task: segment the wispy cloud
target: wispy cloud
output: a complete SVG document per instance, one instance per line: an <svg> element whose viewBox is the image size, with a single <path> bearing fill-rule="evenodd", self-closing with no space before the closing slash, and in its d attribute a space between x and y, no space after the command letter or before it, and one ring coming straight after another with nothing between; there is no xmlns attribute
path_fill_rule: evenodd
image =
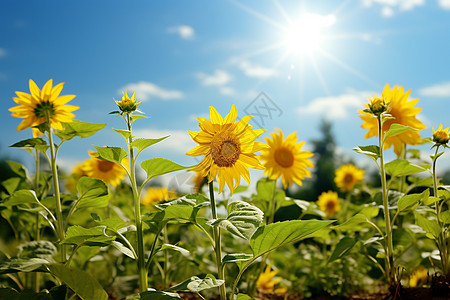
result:
<svg viewBox="0 0 450 300"><path fill-rule="evenodd" d="M156 129L139 129L132 132L138 138L159 138L170 135L169 137L162 141L154 145L155 149L161 150L169 152L173 154L179 154L184 155L188 151L195 146L195 144L190 137L186 130L181 130Z"/></svg>
<svg viewBox="0 0 450 300"><path fill-rule="evenodd" d="M381 15L384 17L391 17L395 15L396 11L406 11L414 9L415 7L424 5L426 1L424 0L362 0L363 4L367 7L373 6L373 4L381 6ZM440 0L443 1L449 1L447 0Z"/></svg>
<svg viewBox="0 0 450 300"><path fill-rule="evenodd" d="M297 113L301 115L310 115L312 114L319 115L326 118L341 119L348 117L350 109L352 114L354 114L356 110L363 108L363 103L365 103L369 97L373 96L375 92L363 91L349 91L347 93L335 96L321 97L313 99L310 103L305 106L297 107Z"/></svg>
<svg viewBox="0 0 450 300"><path fill-rule="evenodd" d="M129 92L135 92L137 98L144 101L149 99L153 97L153 98L157 98L161 99L166 100L180 99L184 97L183 92L176 90L167 90L160 87L153 83L149 82L141 81L142 82L132 83L128 84L120 89L118 92L120 93L126 90Z"/></svg>
<svg viewBox="0 0 450 300"><path fill-rule="evenodd" d="M171 27L167 29L167 32L173 34L178 34L181 38L186 40L193 39L195 35L195 32L193 28L189 26L185 25L180 25L182 26L177 26Z"/></svg>
<svg viewBox="0 0 450 300"><path fill-rule="evenodd" d="M253 64L247 61L242 61L238 63L239 67L242 70L246 76L251 77L262 78L266 78L277 75L279 73L274 69L273 69Z"/></svg>
<svg viewBox="0 0 450 300"><path fill-rule="evenodd" d="M450 97L450 82L447 82L443 83L437 84L426 87L425 87L419 90L419 94L422 96L431 97L440 97L438 98Z"/></svg>
<svg viewBox="0 0 450 300"><path fill-rule="evenodd" d="M7 53L6 49L2 48L0 48L0 58L3 57L4 57L8 54Z"/></svg>
<svg viewBox="0 0 450 300"><path fill-rule="evenodd" d="M447 10L450 10L450 0L439 0L438 2L440 7Z"/></svg>
<svg viewBox="0 0 450 300"><path fill-rule="evenodd" d="M223 70L218 69L216 70L215 70L213 74L197 73L197 77L200 79L202 84L206 86L223 86L230 82L233 78L232 75Z"/></svg>

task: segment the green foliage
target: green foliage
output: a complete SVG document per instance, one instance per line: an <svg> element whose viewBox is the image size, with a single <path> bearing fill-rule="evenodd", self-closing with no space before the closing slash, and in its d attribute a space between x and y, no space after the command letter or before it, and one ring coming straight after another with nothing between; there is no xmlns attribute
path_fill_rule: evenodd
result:
<svg viewBox="0 0 450 300"><path fill-rule="evenodd" d="M59 137L63 141L71 140L72 138L77 137L84 138L92 136L100 130L104 128L108 124L97 124L79 121L80 120L74 120L70 123L62 123L63 126L63 130L56 130L55 135Z"/></svg>
<svg viewBox="0 0 450 300"><path fill-rule="evenodd" d="M41 138L31 138L33 139L29 139L23 140L12 145L9 147L29 148L37 149L38 150L44 153L46 152L49 147L49 146L46 141L45 141Z"/></svg>
<svg viewBox="0 0 450 300"><path fill-rule="evenodd" d="M165 136L165 137L154 139L147 139L141 138L133 140L133 141L131 144L132 146L137 148L138 150L137 156L138 155L142 152L142 151L151 146L169 137L170 136Z"/></svg>
<svg viewBox="0 0 450 300"><path fill-rule="evenodd" d="M99 147L94 145L97 151L99 160L100 159L110 161L119 164L121 164L122 160L126 157L127 157L127 152L121 148L119 147Z"/></svg>
<svg viewBox="0 0 450 300"><path fill-rule="evenodd" d="M146 181L148 181L156 177L173 172L187 169L191 167L182 166L167 159L161 158L154 158L152 159L146 160L141 163L141 168L146 172L147 176Z"/></svg>
<svg viewBox="0 0 450 300"><path fill-rule="evenodd" d="M424 168L411 163L407 160L401 159L397 159L395 160L385 164L386 172L389 175L393 177L405 176L419 173L425 171L425 169Z"/></svg>
<svg viewBox="0 0 450 300"><path fill-rule="evenodd" d="M105 183L101 180L88 177L83 177L78 180L77 186L78 196L78 201L76 202L76 206L78 209L90 207L107 207L109 199L108 188Z"/></svg>
<svg viewBox="0 0 450 300"><path fill-rule="evenodd" d="M220 280L216 279L212 274L208 274L205 276L200 277L196 276L193 276L180 283L169 288L167 291L192 292L198 293L206 289L215 288L213 287L218 287L223 284L224 284L224 280Z"/></svg>

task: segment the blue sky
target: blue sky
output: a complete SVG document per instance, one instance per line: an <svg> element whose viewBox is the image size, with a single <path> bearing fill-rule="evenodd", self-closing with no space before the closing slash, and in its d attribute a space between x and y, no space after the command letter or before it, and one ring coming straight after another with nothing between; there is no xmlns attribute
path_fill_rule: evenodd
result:
<svg viewBox="0 0 450 300"><path fill-rule="evenodd" d="M287 134L296 130L300 140L308 142L320 138L318 126L322 117L331 121L340 152L359 159L361 166L369 162L351 152L354 146L376 144L376 140L363 140L364 133L357 112L370 96L381 93L385 84L398 84L412 90L411 99L421 98L416 106L424 109L418 116L428 128L421 131L423 137L431 136L431 126L450 126L450 0L269 1L23 1L1 0L0 5L0 120L3 130L0 146L0 156L27 161L24 151L7 147L31 135L31 130L15 131L20 120L11 116L7 109L15 105L12 99L15 91L29 92L28 81L31 77L40 87L51 77L55 83L66 82L62 94L78 95L70 104L79 106L76 119L96 123L108 123L107 127L91 138L67 142L60 150L59 157L62 166L68 168L75 162L89 158L87 150L94 150L93 145L125 146L120 138L111 128L125 128L122 119L106 114L116 108L113 99L120 99L122 90L135 91L137 98L143 101L140 107L151 119L136 122L136 136L157 138L171 133L170 138L147 151L142 158L165 157L182 164L194 164L193 159L183 154L194 146L186 131L198 129L195 117L208 115L208 106L213 105L224 116L235 103L240 117L251 112L252 104L263 104L258 96L262 91L278 109L271 117L255 118L254 126L267 128L266 137L275 128L280 128ZM443 166L450 167L449 154L441 158ZM295 41L287 36L294 30Z"/></svg>

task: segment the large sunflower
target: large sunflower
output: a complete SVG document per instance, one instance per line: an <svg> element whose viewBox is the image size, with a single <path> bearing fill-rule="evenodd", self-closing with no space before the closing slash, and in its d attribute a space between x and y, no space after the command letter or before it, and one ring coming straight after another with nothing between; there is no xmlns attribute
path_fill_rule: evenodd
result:
<svg viewBox="0 0 450 300"><path fill-rule="evenodd" d="M314 167L313 163L307 159L312 157L313 153L301 150L305 142L297 143L297 136L296 132L291 133L284 141L282 131L278 128L278 133L274 132L271 134L272 138L266 137L265 139L269 147L262 150L260 157L265 168L264 173L269 176L270 179L275 180L281 177L284 188L285 188L295 182L299 185L302 185L302 180L307 176L311 176L310 171L305 167Z"/></svg>
<svg viewBox="0 0 450 300"><path fill-rule="evenodd" d="M99 159L97 157L98 154L95 152L90 152L91 159L85 161L83 165L83 169L88 177L100 179L107 183L111 184L111 185L115 186L119 184L121 180L123 180L126 173L125 169L120 165L113 162L108 161ZM127 158L123 159L127 161ZM126 165L126 163L123 164Z"/></svg>
<svg viewBox="0 0 450 300"><path fill-rule="evenodd" d="M339 199L337 193L332 191L327 191L329 192L324 192L320 195L318 199L317 204L319 206L320 210L326 213L327 217L332 218L333 218L336 213L340 211L341 207L340 206Z"/></svg>
<svg viewBox="0 0 450 300"><path fill-rule="evenodd" d="M358 168L352 164L341 165L341 167L335 171L335 179L334 179L336 184L343 192L347 192L352 190L355 184L362 182L364 175L364 171Z"/></svg>
<svg viewBox="0 0 450 300"><path fill-rule="evenodd" d="M23 92L16 91L17 97L13 97L13 100L19 105L9 109L12 113L13 117L21 118L25 119L17 126L17 130L21 130L39 125L49 120L50 126L55 129L59 130L63 129L61 122L70 123L75 116L72 112L80 108L79 107L65 104L67 103L76 97L75 95L66 95L60 96L64 83L60 83L53 87L53 79L48 80L41 90L38 87L34 81L30 79L29 82L30 94ZM33 132L34 137L42 133L35 129Z"/></svg>
<svg viewBox="0 0 450 300"><path fill-rule="evenodd" d="M200 172L203 177L208 176L208 183L216 177L219 184L219 194L223 191L226 182L232 194L234 189L240 184L241 175L247 183L250 184L249 168L253 168L262 169L263 167L254 153L266 147L263 143L255 142L255 139L263 133L266 129L253 129L248 123L252 116L245 116L236 122L237 114L236 106L232 105L230 113L224 118L216 111L214 107L210 106L210 120L200 117L196 119L199 121L200 132L188 131L191 137L198 145L186 153L186 155L193 156L198 156L205 155L204 159L196 166L191 170Z"/></svg>
<svg viewBox="0 0 450 300"><path fill-rule="evenodd" d="M271 266L269 265L268 264L264 272L260 274L260 275L257 280L257 284L258 290L266 292L275 293L285 293L288 289L284 287L279 288L275 288L275 286L279 284L281 282L281 278L275 275L279 272L276 270L271 271Z"/></svg>
<svg viewBox="0 0 450 300"><path fill-rule="evenodd" d="M391 91L389 84L386 84L382 94L382 97L387 104L387 113L392 115L393 119L388 119L384 121L382 131L385 132L389 129L392 124L399 124L417 129L422 129L427 127L415 117L423 109L419 108L414 108L414 106L420 99L414 99L408 102L407 100L412 90L403 93L403 86L399 87L396 84ZM415 145L422 141L418 131L408 130L400 134L393 136L387 137L384 145L384 149L389 149L393 144L395 153L400 156L406 144ZM361 127L370 130L365 134L364 138L369 138L374 136L378 136L378 123L377 118L370 114L359 111L361 113L360 117L364 122ZM364 105L369 108L368 104Z"/></svg>
<svg viewBox="0 0 450 300"><path fill-rule="evenodd" d="M176 196L174 192L170 191L165 187L150 187L146 189L145 196L142 197L141 202L143 204L149 207L153 207L154 204L165 200L168 200L175 197Z"/></svg>

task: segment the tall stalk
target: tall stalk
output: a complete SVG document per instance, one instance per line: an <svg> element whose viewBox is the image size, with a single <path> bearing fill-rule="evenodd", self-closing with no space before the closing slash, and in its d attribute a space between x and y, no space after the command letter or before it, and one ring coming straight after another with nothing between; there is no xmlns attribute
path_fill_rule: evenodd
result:
<svg viewBox="0 0 450 300"><path fill-rule="evenodd" d="M386 228L386 232L384 238L386 253L385 252L386 275L390 286L394 285L396 281L396 277L394 265L393 254L393 248L392 229L389 210L388 197L388 192L387 188L385 167L384 163L383 146L384 144L382 127L383 129L383 118L382 114L377 116L378 122L378 130L380 154L380 170L382 190L382 197L383 203L385 224Z"/></svg>
<svg viewBox="0 0 450 300"><path fill-rule="evenodd" d="M148 287L147 268L146 270L145 264L143 232L141 215L140 200L140 194L137 187L135 169L135 160L133 148L132 144L133 140L132 133L132 126L130 114L126 114L126 121L127 125L130 135L127 142L128 146L129 166L129 174L132 190L133 199L135 211L135 221L137 233L137 242L138 256L137 260L138 266L139 283L139 287L141 291L147 291Z"/></svg>
<svg viewBox="0 0 450 300"><path fill-rule="evenodd" d="M35 174L34 189L36 193L36 194L39 198L39 188L40 166L40 155L39 150L35 149ZM36 215L35 226L36 224L35 233L35 240L38 241L40 240L40 216L39 211ZM41 291L40 290L40 274L39 272L35 272L33 273L34 289L37 292Z"/></svg>
<svg viewBox="0 0 450 300"><path fill-rule="evenodd" d="M218 279L224 280L224 283L219 287L220 293L220 300L226 300L226 287L225 283L224 267L222 263L221 243L221 239L220 228L214 226L213 228L214 248L216 260L216 263L218 271ZM215 201L213 185L213 180L209 184L210 200L211 204L212 216L213 219L217 219L216 203Z"/></svg>

